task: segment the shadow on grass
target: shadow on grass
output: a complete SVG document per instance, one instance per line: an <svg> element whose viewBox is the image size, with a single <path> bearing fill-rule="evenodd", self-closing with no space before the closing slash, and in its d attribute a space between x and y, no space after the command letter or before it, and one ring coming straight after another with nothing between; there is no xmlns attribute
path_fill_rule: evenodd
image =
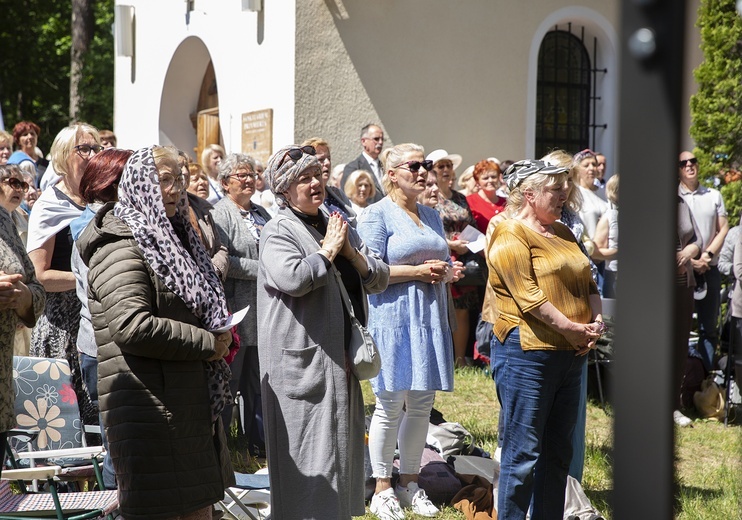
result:
<svg viewBox="0 0 742 520"><path fill-rule="evenodd" d="M584 489L585 495L586 495L595 509L602 514L612 516L612 510L613 490L608 489L602 490L592 490Z"/></svg>
<svg viewBox="0 0 742 520"><path fill-rule="evenodd" d="M720 490L700 488L691 486L680 485L678 490L681 497L685 497L690 500L696 501L702 501L706 502L712 499L719 498L725 493Z"/></svg>

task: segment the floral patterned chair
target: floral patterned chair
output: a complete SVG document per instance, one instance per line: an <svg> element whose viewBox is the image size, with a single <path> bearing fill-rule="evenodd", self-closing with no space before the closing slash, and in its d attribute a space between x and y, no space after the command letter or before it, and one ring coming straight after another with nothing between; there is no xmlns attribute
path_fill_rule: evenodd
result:
<svg viewBox="0 0 742 520"><path fill-rule="evenodd" d="M55 465L63 467L58 476L59 480L80 481L95 479L95 469L89 460L80 459L80 449L85 447L84 432L75 391L72 385L69 363L63 359L22 356L13 356L13 377L15 393L15 415L18 428L33 431L36 435L26 436L11 436L8 441L15 452L39 452L39 456L44 452L50 453L50 457L39 458L35 456L27 458L19 457L20 467L32 467L42 465ZM75 455L68 457L61 454L59 450L72 450Z"/></svg>

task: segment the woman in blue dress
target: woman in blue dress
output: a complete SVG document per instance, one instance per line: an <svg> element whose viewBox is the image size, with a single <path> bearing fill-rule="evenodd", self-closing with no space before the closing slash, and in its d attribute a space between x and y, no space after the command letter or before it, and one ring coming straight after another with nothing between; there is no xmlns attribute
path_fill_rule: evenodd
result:
<svg viewBox="0 0 742 520"><path fill-rule="evenodd" d="M403 506L416 514L431 517L439 512L416 483L436 390L453 391L453 341L448 320L446 283L458 277L460 268L452 266L441 220L436 210L417 203L416 199L425 189L428 171L432 168L431 162L424 159L423 147L413 144L400 144L381 153L385 171L383 182L387 196L367 209L363 221L358 224L358 231L365 243L391 267L389 285L383 293L369 295L368 327L378 346L382 362L380 374L370 381L377 401L369 430L369 451L376 487L370 511L383 520L396 520L404 518ZM396 489L391 486L394 452L398 445L400 456L400 476Z"/></svg>

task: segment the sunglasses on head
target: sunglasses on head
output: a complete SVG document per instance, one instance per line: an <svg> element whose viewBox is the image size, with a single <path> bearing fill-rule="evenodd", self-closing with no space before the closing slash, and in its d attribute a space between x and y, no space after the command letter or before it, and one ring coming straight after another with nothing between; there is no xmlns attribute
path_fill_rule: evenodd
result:
<svg viewBox="0 0 742 520"><path fill-rule="evenodd" d="M277 168L278 169L282 166L287 156L291 159L296 163L301 159L304 154L309 155L316 156L316 151L314 147L310 145L307 145L299 148L290 148L284 155L282 159Z"/></svg>
<svg viewBox="0 0 742 520"><path fill-rule="evenodd" d="M679 161L679 168L683 168L689 163L692 165L696 165L698 161L697 162L697 158L693 157L693 158L682 160Z"/></svg>
<svg viewBox="0 0 742 520"><path fill-rule="evenodd" d="M401 168L406 169L416 174L422 166L427 172L431 171L433 167L433 160L425 160L423 161L410 161L396 165L394 168Z"/></svg>

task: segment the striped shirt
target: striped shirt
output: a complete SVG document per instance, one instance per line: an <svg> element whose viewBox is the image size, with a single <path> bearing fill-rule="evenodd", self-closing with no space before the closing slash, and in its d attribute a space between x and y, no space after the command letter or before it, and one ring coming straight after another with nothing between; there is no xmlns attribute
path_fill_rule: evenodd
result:
<svg viewBox="0 0 742 520"><path fill-rule="evenodd" d="M521 346L524 350L573 350L564 336L530 313L548 301L574 323L590 323L592 315L589 299L590 294L599 294L597 287L591 276L589 261L580 249L570 229L559 222L553 223L554 237L546 237L533 230L518 219L509 219L498 224L494 230L488 256L489 263L493 268L489 273L489 283L494 287L497 314L493 332L502 343L513 328L520 326Z"/></svg>

